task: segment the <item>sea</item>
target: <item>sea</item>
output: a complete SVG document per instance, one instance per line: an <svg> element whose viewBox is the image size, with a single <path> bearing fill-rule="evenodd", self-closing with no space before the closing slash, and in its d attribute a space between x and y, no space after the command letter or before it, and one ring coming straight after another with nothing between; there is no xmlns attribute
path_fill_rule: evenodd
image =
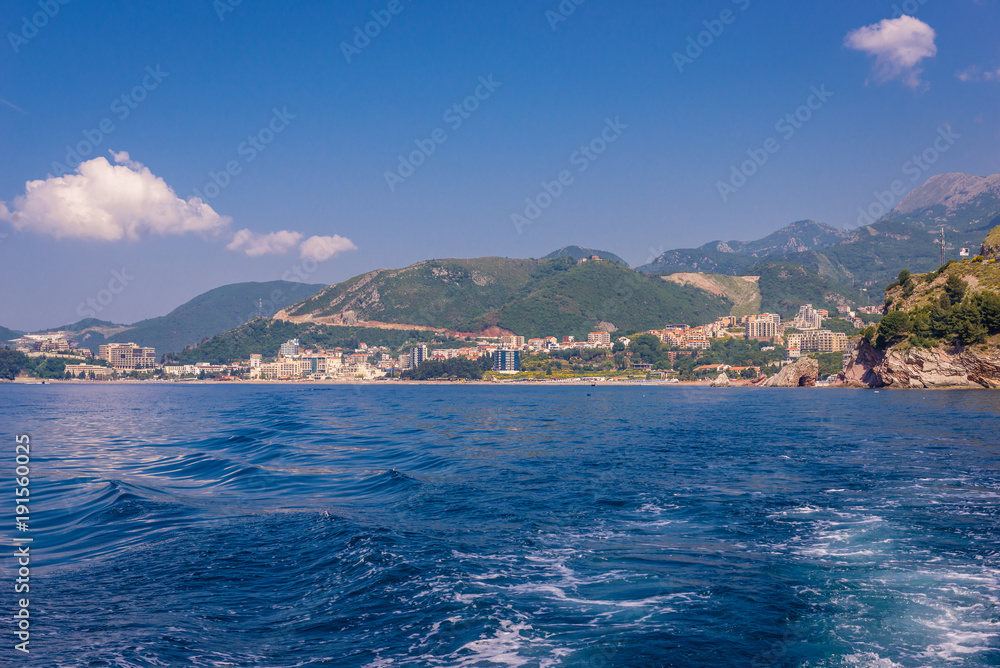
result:
<svg viewBox="0 0 1000 668"><path fill-rule="evenodd" d="M885 391L634 386L98 384L0 385L1 479L6 480L0 610L0 666L532 667L933 667L1000 666L1000 393L984 391ZM28 513L17 530L15 436L30 437ZM30 594L16 594L17 546L30 545ZM21 598L29 599L29 653L16 649Z"/></svg>

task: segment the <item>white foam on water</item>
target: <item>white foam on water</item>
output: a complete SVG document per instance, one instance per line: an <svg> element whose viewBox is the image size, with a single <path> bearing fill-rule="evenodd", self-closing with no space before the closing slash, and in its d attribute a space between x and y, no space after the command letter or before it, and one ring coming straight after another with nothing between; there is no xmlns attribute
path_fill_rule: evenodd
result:
<svg viewBox="0 0 1000 668"><path fill-rule="evenodd" d="M871 652L864 652L850 655L843 657L843 666L859 666L863 668L903 668L902 664L899 664L887 658L882 657L875 653Z"/></svg>

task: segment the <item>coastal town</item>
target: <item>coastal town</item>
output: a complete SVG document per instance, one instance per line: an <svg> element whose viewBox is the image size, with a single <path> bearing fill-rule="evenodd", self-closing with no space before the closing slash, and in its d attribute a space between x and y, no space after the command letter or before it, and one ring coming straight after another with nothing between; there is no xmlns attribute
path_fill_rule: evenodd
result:
<svg viewBox="0 0 1000 668"><path fill-rule="evenodd" d="M297 337L283 342L276 351L262 351L225 364L202 361L180 364L165 357L158 361L156 349L134 342L102 343L96 353L77 344L66 331L24 335L2 345L30 358L44 358L37 367L48 371L37 376L51 380L118 381L122 380L175 381L197 380L274 382L283 381L365 381L406 379L425 363L460 359L475 362L490 379L531 379L531 369L546 368L550 377L552 368L540 362L548 357L571 360L583 357L593 363L584 371L607 370L601 379L617 376L676 381L680 374L673 366L678 359L697 360L717 342L739 340L756 343L758 351L772 353L770 366L777 368L807 354L842 353L851 345L847 330L861 330L867 323L860 315L876 315L882 307L865 307L856 312L843 305L834 313L804 303L790 320L773 313L721 317L704 325L668 324L660 328L621 335L617 332L593 331L580 341L571 335L528 338L510 333L495 336L461 336L456 333L442 333L437 343L419 343L395 349L359 342L356 347L324 349L302 345ZM716 364L695 365L690 371L698 380L724 373L737 379L767 375L760 365ZM671 365L656 365L633 356L629 346L639 337L658 341ZM837 322L836 330L824 325Z"/></svg>

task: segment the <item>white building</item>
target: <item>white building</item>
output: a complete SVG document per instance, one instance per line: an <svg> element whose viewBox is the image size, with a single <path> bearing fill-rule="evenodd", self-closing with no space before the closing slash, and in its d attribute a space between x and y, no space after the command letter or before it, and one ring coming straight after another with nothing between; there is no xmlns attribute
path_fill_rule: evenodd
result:
<svg viewBox="0 0 1000 668"><path fill-rule="evenodd" d="M84 364L66 364L65 371L69 373L75 378L80 378L82 373L85 379L89 378L92 373L95 379L105 379L111 376L114 370L112 368L98 365Z"/></svg>
<svg viewBox="0 0 1000 668"><path fill-rule="evenodd" d="M299 339L291 339L282 344L279 349L279 355L282 357L289 358L299 356Z"/></svg>
<svg viewBox="0 0 1000 668"><path fill-rule="evenodd" d="M156 360L155 349L150 347L142 347L134 343L112 343L100 345L99 350L99 358L105 360L116 370L127 371L146 369L152 369L156 367Z"/></svg>
<svg viewBox="0 0 1000 668"><path fill-rule="evenodd" d="M821 328L823 318L821 314L814 310L811 304L807 304L802 306L793 321L793 327L805 330L812 330Z"/></svg>

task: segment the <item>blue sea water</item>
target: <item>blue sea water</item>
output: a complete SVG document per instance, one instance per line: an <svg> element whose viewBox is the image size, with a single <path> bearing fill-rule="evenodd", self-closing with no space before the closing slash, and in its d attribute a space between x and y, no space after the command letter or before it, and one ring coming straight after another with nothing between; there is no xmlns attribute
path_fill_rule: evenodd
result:
<svg viewBox="0 0 1000 668"><path fill-rule="evenodd" d="M31 434L31 544L31 655L16 653L11 622L0 631L2 665L123 666L732 666L1000 666L1000 393L662 388L656 387L90 385L0 386L3 435L0 475L13 490L15 433ZM1 605L13 614L13 496L9 495Z"/></svg>

